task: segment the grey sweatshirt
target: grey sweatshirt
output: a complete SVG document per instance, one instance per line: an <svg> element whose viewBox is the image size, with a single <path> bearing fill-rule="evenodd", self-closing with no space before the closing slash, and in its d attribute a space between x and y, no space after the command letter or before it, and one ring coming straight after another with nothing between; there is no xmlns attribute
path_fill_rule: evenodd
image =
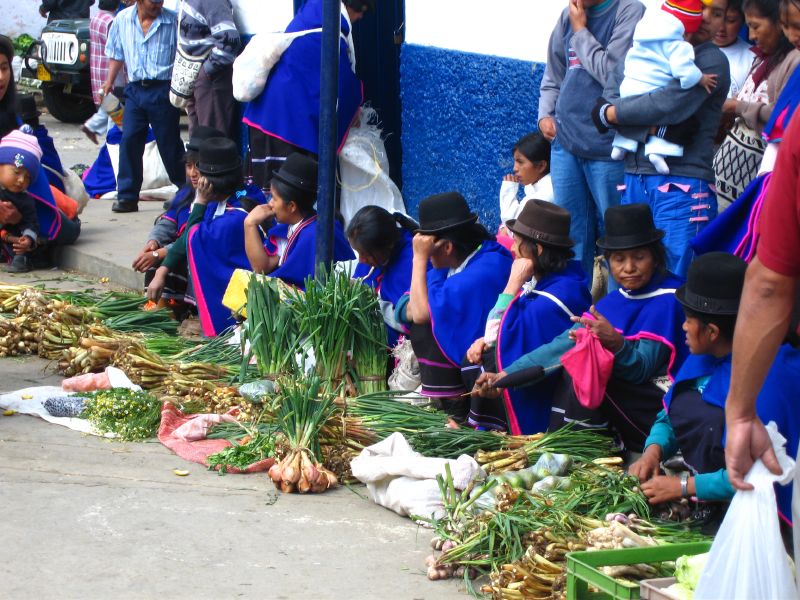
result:
<svg viewBox="0 0 800 600"><path fill-rule="evenodd" d="M580 157L591 159L610 160L612 133L600 135L592 124L589 114L596 98L601 95L610 74L623 59L631 46L634 29L644 13L645 7L639 0L608 0L587 10L588 27L574 34L570 25L568 9L564 10L551 35L548 51L547 63L540 90L538 121L547 116L555 117L558 142L567 150Z"/></svg>
<svg viewBox="0 0 800 600"><path fill-rule="evenodd" d="M232 64L241 46L240 37L233 20L232 8L230 0L181 0L182 12L178 35L178 44L183 51L192 56L199 56L211 49L210 53L202 66L207 74L211 76Z"/></svg>
<svg viewBox="0 0 800 600"><path fill-rule="evenodd" d="M718 76L716 89L709 95L700 85L683 90L675 79L665 87L651 93L627 98L619 98L619 85L624 76L622 63L610 79L604 94L605 98L615 105L620 134L643 143L646 139L651 126L679 124L694 114L700 123L691 142L684 146L683 157L666 157L672 175L700 179L711 182L715 179L713 168L714 140L721 118L721 110L730 86L729 62L724 55L711 41L695 46L695 63L701 72ZM645 175L658 175L657 171L646 157L641 143L637 153L628 153L625 160L625 173Z"/></svg>

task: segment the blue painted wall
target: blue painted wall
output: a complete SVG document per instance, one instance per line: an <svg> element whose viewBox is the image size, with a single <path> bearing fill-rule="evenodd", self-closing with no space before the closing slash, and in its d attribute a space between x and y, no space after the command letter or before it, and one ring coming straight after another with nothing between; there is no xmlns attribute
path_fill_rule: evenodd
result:
<svg viewBox="0 0 800 600"><path fill-rule="evenodd" d="M451 190L460 191L480 217L480 221L493 232L499 224L498 192L503 175L512 171L513 163L511 148L521 136L536 129L539 89L544 70L544 64L408 44L404 44L401 53L402 145L403 149L403 194L408 211L416 217L419 201L430 195Z"/></svg>

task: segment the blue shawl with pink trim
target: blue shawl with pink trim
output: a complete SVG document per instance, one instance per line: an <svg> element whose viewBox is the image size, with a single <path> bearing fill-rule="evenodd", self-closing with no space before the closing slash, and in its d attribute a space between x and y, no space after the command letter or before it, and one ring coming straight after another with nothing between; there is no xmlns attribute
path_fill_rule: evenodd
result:
<svg viewBox="0 0 800 600"><path fill-rule="evenodd" d="M279 278L287 283L303 289L306 278L314 276L316 264L316 249L317 215L313 214L300 223L291 236L288 235L289 226L284 224L277 224L268 231L265 249L269 254L277 253L277 243L279 239L288 239L286 248L279 266L268 275ZM334 220L334 239L333 258L334 262L353 260L355 256L348 242L341 224L338 220Z"/></svg>
<svg viewBox="0 0 800 600"><path fill-rule="evenodd" d="M596 310L608 320L628 340L648 339L660 342L670 348L670 358L667 367L667 374L672 380L680 368L688 352L682 327L685 317L682 307L675 297L674 290L684 283L682 279L671 273L663 275L654 275L649 284L641 289L630 293L621 288L609 294L596 303Z"/></svg>
<svg viewBox="0 0 800 600"><path fill-rule="evenodd" d="M321 33L312 33L295 39L272 70L262 93L246 106L242 120L246 124L256 128L267 134L314 153L318 153L320 92ZM362 87L351 66L346 41L340 36L337 148L341 148L350 125L363 100ZM322 27L322 0L308 0L286 29L287 33L316 29ZM342 16L341 25L342 34L346 36L351 30Z"/></svg>
<svg viewBox="0 0 800 600"><path fill-rule="evenodd" d="M175 223L177 228L177 236L180 236L188 221L190 214L190 207L194 197L194 190L189 183L180 188L173 198L168 209L163 215L164 218Z"/></svg>
<svg viewBox="0 0 800 600"><path fill-rule="evenodd" d="M244 229L244 221L248 213L241 208L227 205L221 215L215 216L220 203L209 203L202 221L189 229L187 243L188 265L199 315L204 335L215 336L234 323L231 311L221 303L234 269L250 270L250 263L245 252Z"/></svg>
<svg viewBox="0 0 800 600"><path fill-rule="evenodd" d="M433 336L443 354L455 368L459 368L469 346L483 335L487 317L505 287L511 269L512 257L506 249L492 239L484 242L462 271L449 277L447 268L431 269L427 275L428 298Z"/></svg>
<svg viewBox="0 0 800 600"><path fill-rule="evenodd" d="M353 278L361 278L364 284L373 287L378 294L380 299L394 306L397 302L410 288L413 258L412 235L410 231L403 231L401 239L393 250L391 257L386 265L372 269L367 265L359 263L353 274ZM393 329L387 325L388 343L391 348L396 344L398 337L404 332Z"/></svg>
<svg viewBox="0 0 800 600"><path fill-rule="evenodd" d="M756 401L756 410L759 417L765 424L771 421L775 422L780 432L787 440L787 452L791 458L796 456L800 439L800 406L797 402L796 383L800 375L800 351L785 343L779 350ZM672 391L678 383L709 376L709 380L701 395L705 402L723 409L730 388L731 366L731 355L719 359L709 355L691 355L687 359L675 378L675 383L665 397L664 404L668 411L672 400ZM779 509L785 520L791 521L791 508L792 486L776 486Z"/></svg>
<svg viewBox="0 0 800 600"><path fill-rule="evenodd" d="M507 308L501 322L496 348L498 371L502 371L504 366L510 364L525 354L547 343L572 326L571 315L549 297L535 293L543 292L555 297L575 316L581 316L593 302L588 289L587 277L578 261L570 261L563 271L551 274L539 280L531 293L520 292ZM503 394L510 431L514 435L530 434L546 431L549 423L552 397L557 380L552 376L537 384L521 388L504 390Z"/></svg>

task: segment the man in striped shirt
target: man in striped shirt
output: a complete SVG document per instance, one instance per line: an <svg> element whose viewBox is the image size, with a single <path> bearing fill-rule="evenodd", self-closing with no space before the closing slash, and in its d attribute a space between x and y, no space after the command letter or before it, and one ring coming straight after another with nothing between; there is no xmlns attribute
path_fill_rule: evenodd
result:
<svg viewBox="0 0 800 600"><path fill-rule="evenodd" d="M102 98L101 89L107 77L109 65L109 60L105 53L105 48L108 32L119 4L119 0L99 0L97 13L90 19L90 77L93 100L98 109L96 113L81 126L81 130L93 143L98 144L98 136L105 136L108 125L108 114L100 105Z"/></svg>
<svg viewBox="0 0 800 600"><path fill-rule="evenodd" d="M102 89L105 95L112 89L114 81L122 66L126 66L129 82L125 87L125 108L120 146L119 174L117 180L117 198L111 211L122 213L137 211L143 175L143 154L149 125L152 129L160 155L171 181L179 187L186 181L182 160L184 149L180 136L179 121L180 112L169 101L169 89L177 42L177 17L174 12L163 8L163 0L136 0L136 4L129 7L119 13L110 27L105 51L109 59L109 72Z"/></svg>
<svg viewBox="0 0 800 600"><path fill-rule="evenodd" d="M186 107L189 119L189 132L190 136L195 126L200 125L216 128L232 139L237 139L239 126L238 111L233 97L232 82L232 64L240 48L240 37L233 20L233 14L230 0L182 0L178 43L182 51L191 56L206 56L195 84L193 96Z"/></svg>

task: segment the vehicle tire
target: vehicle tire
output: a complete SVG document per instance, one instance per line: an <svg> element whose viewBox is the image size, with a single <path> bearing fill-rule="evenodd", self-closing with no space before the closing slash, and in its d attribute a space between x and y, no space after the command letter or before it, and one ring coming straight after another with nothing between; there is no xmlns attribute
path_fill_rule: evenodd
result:
<svg viewBox="0 0 800 600"><path fill-rule="evenodd" d="M44 102L50 114L57 119L66 123L82 123L92 116L96 110L91 98L83 95L65 93L63 85L44 85L42 88Z"/></svg>

